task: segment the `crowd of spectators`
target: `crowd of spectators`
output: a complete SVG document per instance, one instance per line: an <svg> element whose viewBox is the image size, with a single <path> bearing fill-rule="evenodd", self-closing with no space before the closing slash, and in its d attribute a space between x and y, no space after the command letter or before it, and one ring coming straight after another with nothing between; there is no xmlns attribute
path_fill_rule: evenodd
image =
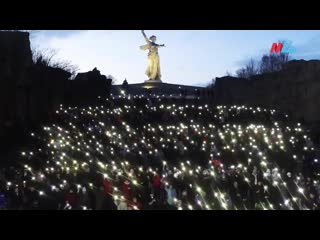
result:
<svg viewBox="0 0 320 240"><path fill-rule="evenodd" d="M202 103L196 99L173 99L155 95L147 96L142 95L130 96L120 95L101 100L98 105L80 108L62 106L56 112L53 123L30 134L30 144L22 148L20 156L10 167L1 169L0 174L0 209L4 209L115 210L136 210L167 209L191 210L258 209L262 210L319 209L320 204L319 165L319 151L302 125L291 120L289 116L271 109L246 106L216 106Z"/></svg>

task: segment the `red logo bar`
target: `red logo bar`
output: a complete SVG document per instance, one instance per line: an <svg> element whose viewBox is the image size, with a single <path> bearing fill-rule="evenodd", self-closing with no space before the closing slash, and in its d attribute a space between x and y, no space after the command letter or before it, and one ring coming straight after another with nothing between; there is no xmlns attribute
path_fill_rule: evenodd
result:
<svg viewBox="0 0 320 240"><path fill-rule="evenodd" d="M277 45L277 43L273 43L271 49L270 48L270 53L277 52L275 53L280 53L283 47L283 43L279 42Z"/></svg>

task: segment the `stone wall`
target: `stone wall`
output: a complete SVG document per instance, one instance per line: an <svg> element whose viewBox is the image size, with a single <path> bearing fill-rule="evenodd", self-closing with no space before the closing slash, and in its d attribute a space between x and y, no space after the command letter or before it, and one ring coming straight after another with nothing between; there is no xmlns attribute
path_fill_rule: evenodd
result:
<svg viewBox="0 0 320 240"><path fill-rule="evenodd" d="M97 102L98 95L102 97L107 96L110 91L111 85L111 79L108 79L96 69L86 73L82 73L77 76L75 80L70 80L71 73L58 68L54 68L39 64L34 64L32 60L32 53L30 47L29 33L25 32L0 31L0 132L0 162L2 159L1 154L9 151L24 141L23 137L33 128L38 128L41 124L45 124L51 117L60 104L83 105Z"/></svg>
<svg viewBox="0 0 320 240"><path fill-rule="evenodd" d="M67 82L71 74L60 69L33 64L32 59L32 53L30 48L29 33L23 32L12 32L0 31L0 100L0 137L1 147L9 146L17 142L24 131L32 126L36 126L48 120L51 112L61 103L65 101Z"/></svg>
<svg viewBox="0 0 320 240"><path fill-rule="evenodd" d="M18 109L20 108L18 100L19 96L19 92L17 90L19 84L22 84L27 81L26 74L32 63L32 56L30 47L29 34L22 32L10 32L0 31L0 85L1 83L0 92L0 137L3 135L6 128L13 127L20 116Z"/></svg>
<svg viewBox="0 0 320 240"><path fill-rule="evenodd" d="M96 68L91 71L84 73L79 73L73 81L69 80L71 74L59 68L54 68L38 64L33 64L29 38L29 33L25 32L0 31L0 134L0 138L7 136L11 132L20 128L27 128L34 125L35 126L48 120L51 115L60 104L71 104L75 105L90 104L96 101L98 96L107 96L111 87L111 79L108 79L103 75Z"/></svg>
<svg viewBox="0 0 320 240"><path fill-rule="evenodd" d="M295 60L289 62L285 69L280 72L259 75L250 80L229 77L217 78L215 86L215 101L219 104L239 104L258 105L278 109L286 112L293 116L296 120L303 121L309 124L316 124L320 123L320 113L319 109L320 103L320 61L316 60L305 61L303 60Z"/></svg>
<svg viewBox="0 0 320 240"><path fill-rule="evenodd" d="M98 101L98 97L105 98L109 95L111 87L112 80L107 78L106 76L101 74L100 71L95 68L93 70L88 72L82 73L78 73L74 80L68 81L68 91L67 96L68 98L67 103L71 105L86 105L95 103Z"/></svg>
<svg viewBox="0 0 320 240"><path fill-rule="evenodd" d="M28 75L28 79L32 80L31 82L25 85L20 88L22 98L20 102L25 102L25 112L26 120L31 123L36 124L40 122L47 121L60 104L65 103L67 95L67 84L71 75L71 74L63 70L56 68L35 65L29 70Z"/></svg>

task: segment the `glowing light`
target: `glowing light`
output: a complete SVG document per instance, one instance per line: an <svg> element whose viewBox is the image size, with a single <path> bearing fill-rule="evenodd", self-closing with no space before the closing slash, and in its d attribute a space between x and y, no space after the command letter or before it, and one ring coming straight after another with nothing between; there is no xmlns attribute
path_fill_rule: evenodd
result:
<svg viewBox="0 0 320 240"><path fill-rule="evenodd" d="M226 209L227 209L227 204L224 202L221 203L223 208Z"/></svg>
<svg viewBox="0 0 320 240"><path fill-rule="evenodd" d="M264 161L262 161L261 164L263 166L267 166L267 163Z"/></svg>

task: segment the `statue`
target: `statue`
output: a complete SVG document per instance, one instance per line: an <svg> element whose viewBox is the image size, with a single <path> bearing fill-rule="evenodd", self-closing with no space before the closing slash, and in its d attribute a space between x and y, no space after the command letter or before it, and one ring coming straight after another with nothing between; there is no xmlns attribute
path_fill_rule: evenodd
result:
<svg viewBox="0 0 320 240"><path fill-rule="evenodd" d="M163 44L160 45L155 43L156 41L156 36L152 36L148 39L146 35L142 29L142 34L144 37L147 43L146 45L140 46L141 51L142 50L149 50L148 57L148 66L146 72L147 77L148 75L149 80L157 81L161 82L161 81L160 60L158 52L158 48L166 46Z"/></svg>

